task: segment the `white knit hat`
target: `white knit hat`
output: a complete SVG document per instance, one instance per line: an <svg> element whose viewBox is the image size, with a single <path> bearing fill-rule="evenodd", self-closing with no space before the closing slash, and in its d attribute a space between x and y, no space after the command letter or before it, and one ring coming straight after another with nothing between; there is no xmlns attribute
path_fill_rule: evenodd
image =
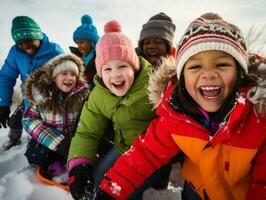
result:
<svg viewBox="0 0 266 200"><path fill-rule="evenodd" d="M243 69L247 72L247 51L243 36L239 28L238 27L223 20L218 14L214 13L205 13L190 24L177 46L177 53L176 57L177 69L177 77L180 78L181 73L185 63L186 63L189 58L201 52L209 50L219 50L227 53L234 57L239 63Z"/></svg>
<svg viewBox="0 0 266 200"><path fill-rule="evenodd" d="M63 71L70 71L74 72L78 77L79 73L79 69L76 63L70 60L66 60L64 61L59 63L55 65L52 75L53 78L58 74Z"/></svg>

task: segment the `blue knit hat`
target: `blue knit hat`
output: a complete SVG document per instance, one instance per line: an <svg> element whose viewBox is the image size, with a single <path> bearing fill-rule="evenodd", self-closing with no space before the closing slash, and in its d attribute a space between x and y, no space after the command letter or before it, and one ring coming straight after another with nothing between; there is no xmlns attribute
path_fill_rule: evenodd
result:
<svg viewBox="0 0 266 200"><path fill-rule="evenodd" d="M99 35L98 35L96 27L93 24L93 22L91 16L87 15L83 15L81 18L81 23L82 25L77 28L74 32L73 37L74 42L76 42L76 39L83 39L91 41L96 45L96 44L99 39Z"/></svg>

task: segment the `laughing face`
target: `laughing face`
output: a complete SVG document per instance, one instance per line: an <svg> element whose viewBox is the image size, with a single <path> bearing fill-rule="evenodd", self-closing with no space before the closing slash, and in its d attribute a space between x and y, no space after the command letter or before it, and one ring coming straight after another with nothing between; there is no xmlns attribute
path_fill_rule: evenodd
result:
<svg viewBox="0 0 266 200"><path fill-rule="evenodd" d="M77 76L74 72L70 71L62 71L55 76L54 80L58 88L62 91L66 93L68 93L75 87L77 80Z"/></svg>
<svg viewBox="0 0 266 200"><path fill-rule="evenodd" d="M31 56L34 56L37 52L40 45L40 40L21 40L16 43L18 48L22 51Z"/></svg>
<svg viewBox="0 0 266 200"><path fill-rule="evenodd" d="M184 67L184 75L185 85L186 89L189 94L199 106L208 112L215 112L219 110L226 99L231 94L233 89L236 84L237 78L237 69L236 62L232 56L224 52L215 50L210 50L199 53L189 58Z"/></svg>
<svg viewBox="0 0 266 200"><path fill-rule="evenodd" d="M117 96L124 96L128 91L132 85L134 81L134 70L132 66L128 63L120 60L112 60L103 65L102 70L102 79L106 87L113 93Z"/></svg>
<svg viewBox="0 0 266 200"><path fill-rule="evenodd" d="M144 58L150 62L151 64L155 66L158 65L158 61L159 61L161 57L165 57L166 55L167 50L165 49L167 48L166 45L165 41L163 39L156 37L152 37L150 38L144 39L143 44L143 48Z"/></svg>
<svg viewBox="0 0 266 200"><path fill-rule="evenodd" d="M90 41L83 39L76 39L76 41L75 41L77 45L79 50L82 54L83 56L87 56L92 49L92 46Z"/></svg>

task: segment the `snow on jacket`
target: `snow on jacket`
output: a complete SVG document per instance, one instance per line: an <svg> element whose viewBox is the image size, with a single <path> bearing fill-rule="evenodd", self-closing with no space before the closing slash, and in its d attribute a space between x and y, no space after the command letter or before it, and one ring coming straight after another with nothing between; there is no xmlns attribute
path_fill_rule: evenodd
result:
<svg viewBox="0 0 266 200"><path fill-rule="evenodd" d="M29 74L30 74L35 70L42 66L52 58L64 52L63 51L60 46L56 44L49 41L47 35L46 37L45 33L43 39L41 40L41 44L38 51L35 56L30 56L18 49L16 45L12 46L6 59L5 62L0 71L0 106L10 106L13 92L13 88L19 75L21 76L22 85L24 84Z"/></svg>
<svg viewBox="0 0 266 200"><path fill-rule="evenodd" d="M58 146L64 139L68 140L66 149L68 150L71 139L76 130L77 125L83 104L87 99L89 94L89 90L84 78L82 77L83 69L83 63L79 58L72 54L67 55L63 54L55 58L43 67L37 70L30 75L25 85L25 94L32 105L25 110L23 118L23 125L25 129L31 136L35 140L40 144L56 152ZM51 77L52 77L53 66L65 59L71 60L77 63L80 72L81 72L77 80L77 84L70 93L69 92L65 98L60 98L60 90L56 89ZM51 104L50 95L53 93L58 96L57 101L61 108L54 106L48 110L46 106Z"/></svg>
<svg viewBox="0 0 266 200"><path fill-rule="evenodd" d="M220 126L214 137L208 129L193 119L181 113L174 111L169 103L169 99L175 86L172 80L169 83L165 92L164 92L166 81L174 73L174 69L157 69L161 71L153 76L150 87L151 95L154 104L159 105L156 112L160 117L153 120L149 126L146 134L140 135L134 142L130 150L123 154L106 174L106 178L100 183L100 188L117 199L125 199L148 177L156 170L171 160L170 159L182 151L185 155L181 170L184 177L202 199L223 200L266 199L266 118L261 116L265 113L266 100L264 92L259 92L260 96L256 95L256 101L252 100L256 105L256 109L248 97L247 91L253 91L246 88L242 88L235 105L229 113L226 120ZM258 89L265 90L265 85L261 84Z"/></svg>
<svg viewBox="0 0 266 200"><path fill-rule="evenodd" d="M99 142L103 135L109 123L113 123L114 129L114 146L117 151L121 153L127 151L136 137L141 133L145 132L151 120L156 117L155 111L152 111L152 106L149 102L148 98L147 89L149 74L152 70L152 66L147 61L140 57L141 69L133 84L125 96L119 97L115 95L103 85L96 75L94 80L95 86L91 93L88 101L84 105L77 130L72 140L68 158L68 160L81 157L86 158L91 161L95 160Z"/></svg>

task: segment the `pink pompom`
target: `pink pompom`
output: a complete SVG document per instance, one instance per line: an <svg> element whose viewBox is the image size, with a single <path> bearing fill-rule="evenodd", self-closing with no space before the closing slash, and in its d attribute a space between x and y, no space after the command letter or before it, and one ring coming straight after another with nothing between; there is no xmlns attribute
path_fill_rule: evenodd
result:
<svg viewBox="0 0 266 200"><path fill-rule="evenodd" d="M108 22L107 22L104 27L104 29L105 33L112 32L121 32L121 27L118 21L113 20Z"/></svg>

